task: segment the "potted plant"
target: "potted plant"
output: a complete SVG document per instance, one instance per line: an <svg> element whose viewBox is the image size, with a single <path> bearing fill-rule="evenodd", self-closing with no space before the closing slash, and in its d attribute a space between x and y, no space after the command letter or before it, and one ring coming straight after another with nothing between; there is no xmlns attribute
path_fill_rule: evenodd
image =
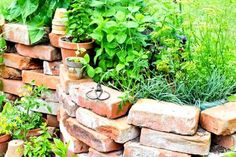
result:
<svg viewBox="0 0 236 157"><path fill-rule="evenodd" d="M7 118L8 117L6 117L0 113L0 156L2 156L6 153L7 149L8 143L11 139L11 125L12 124L8 123Z"/></svg>
<svg viewBox="0 0 236 157"><path fill-rule="evenodd" d="M79 57L83 57L85 54L90 52L93 48L94 41L89 35L91 34L92 30L92 26L90 25L91 21L90 17L92 12L90 9L90 0L72 0L70 6L68 10L67 15L68 20L66 26L66 32L67 36L60 37L59 42L59 46L61 49L62 54L62 58L65 64L65 59L68 57L72 57L76 56L76 50L77 52L78 47L83 48L86 50L84 53L79 54Z"/></svg>
<svg viewBox="0 0 236 157"><path fill-rule="evenodd" d="M69 78L74 80L81 79L83 76L83 64L81 63L80 54L82 54L86 52L86 49L78 47L77 51L74 53L76 53L76 57L68 57L65 59L66 69L67 69Z"/></svg>

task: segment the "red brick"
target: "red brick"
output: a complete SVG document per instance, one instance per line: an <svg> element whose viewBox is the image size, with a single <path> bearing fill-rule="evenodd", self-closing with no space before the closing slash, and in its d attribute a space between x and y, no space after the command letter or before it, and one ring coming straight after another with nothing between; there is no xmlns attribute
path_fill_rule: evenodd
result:
<svg viewBox="0 0 236 157"><path fill-rule="evenodd" d="M53 115L47 115L47 120L48 126L53 127L59 127L59 121L57 120L57 116Z"/></svg>
<svg viewBox="0 0 236 157"><path fill-rule="evenodd" d="M66 124L65 125L68 130L69 133L74 137L100 152L108 152L112 151L119 150L122 148L122 145L116 143L111 139L110 138L99 133L84 126L77 122L78 121L74 118L70 118L66 120Z"/></svg>
<svg viewBox="0 0 236 157"><path fill-rule="evenodd" d="M200 123L202 127L203 128L210 132L211 132L217 135L229 135L234 133L235 131L236 133L236 102L229 102L229 103L208 109L205 110L201 112Z"/></svg>
<svg viewBox="0 0 236 157"><path fill-rule="evenodd" d="M123 93L116 90L112 89L108 87L102 86L102 89L110 94L110 98L106 100L102 101L96 100L92 100L87 98L86 93L97 87L97 83L93 82L86 82L75 86L70 88L69 93L73 98L71 99L73 100L77 99L78 100L77 103L78 105L85 108L90 109L94 112L99 115L108 117L109 118L117 118L122 116L126 114L132 104L128 103L124 104L122 109L120 111L119 107L122 100L120 97L123 96Z"/></svg>
<svg viewBox="0 0 236 157"><path fill-rule="evenodd" d="M84 82L90 82L93 80L89 79L85 78L86 79L75 80L71 80L68 76L68 71L67 73L66 69L62 63L60 66L60 83L63 89L67 94L69 90L69 86L73 85L77 85Z"/></svg>
<svg viewBox="0 0 236 157"><path fill-rule="evenodd" d="M27 25L12 23L6 23L8 24L4 24L3 29L3 35L5 39L12 42L24 44L25 45L29 45L34 44L36 43L32 43L31 39L30 41L29 29ZM49 29L45 27L42 27L38 29L42 29L46 30L44 31L46 35L39 41L37 42L45 41L43 40L47 39L47 35L49 31Z"/></svg>
<svg viewBox="0 0 236 157"><path fill-rule="evenodd" d="M66 113L65 109L61 106L59 109L58 113L57 114L57 118L59 122L63 122L63 125L67 119L70 118L68 114Z"/></svg>
<svg viewBox="0 0 236 157"><path fill-rule="evenodd" d="M54 76L46 75L39 71L28 70L24 70L22 73L22 78L24 83L30 83L34 80L36 85L43 85L49 88L50 89L56 89L56 85L60 83L59 78L59 76Z"/></svg>
<svg viewBox="0 0 236 157"><path fill-rule="evenodd" d="M183 106L167 102L159 101L148 99L141 99L136 102L138 103L133 105L129 113L128 117L128 121L130 124L137 125L137 126L150 128L154 130L164 131L167 132L171 132L184 135L194 135L198 127L198 124L200 111L198 108L191 106Z"/></svg>
<svg viewBox="0 0 236 157"><path fill-rule="evenodd" d="M232 134L234 135L220 136L218 136L214 137L214 142L219 145L225 148L231 149L232 151L236 151L236 134Z"/></svg>
<svg viewBox="0 0 236 157"><path fill-rule="evenodd" d="M2 73L2 78L8 79L21 80L21 71L20 70L5 66L4 67Z"/></svg>
<svg viewBox="0 0 236 157"><path fill-rule="evenodd" d="M3 82L3 92L10 93L8 94L19 95L17 96L21 95L21 90L24 85L25 84L21 81L17 80L1 79L0 77L0 80L4 81Z"/></svg>
<svg viewBox="0 0 236 157"><path fill-rule="evenodd" d="M190 157L192 156L187 154L176 152L170 151L162 149L158 149L158 148L144 146L139 143L135 142L129 142L124 145L124 153L123 157L156 157Z"/></svg>
<svg viewBox="0 0 236 157"><path fill-rule="evenodd" d="M12 94L6 93L5 93L8 100L14 101L20 97L17 96Z"/></svg>
<svg viewBox="0 0 236 157"><path fill-rule="evenodd" d="M79 106L71 100L71 99L70 95L68 95L65 93L60 85L57 86L58 97L59 95L59 100L62 105L64 109L70 117L75 117L76 115L76 110L77 110Z"/></svg>
<svg viewBox="0 0 236 157"><path fill-rule="evenodd" d="M41 98L46 101L49 102L53 102L58 103L59 101L58 95L56 91L57 90L49 90L49 91L42 94Z"/></svg>
<svg viewBox="0 0 236 157"><path fill-rule="evenodd" d="M141 132L140 143L145 146L154 147L156 148L169 150L179 152L190 154L199 155L208 155L210 149L211 139L211 134L208 132L202 129L198 130L195 135L191 136L186 136L163 132L153 130L145 128L142 128Z"/></svg>
<svg viewBox="0 0 236 157"><path fill-rule="evenodd" d="M106 153L102 153L95 150L91 148L89 150L88 157L123 157L123 151L122 150Z"/></svg>
<svg viewBox="0 0 236 157"><path fill-rule="evenodd" d="M64 126L63 122L60 122L60 129L62 137L62 139L65 144L69 143L68 148L69 151L75 154L86 152L88 152L89 147L86 144L72 136L70 134L67 130L68 129Z"/></svg>
<svg viewBox="0 0 236 157"><path fill-rule="evenodd" d="M55 47L60 48L59 45L59 38L63 36L64 35L53 34L55 33L50 33L49 36L50 41L51 45Z"/></svg>
<svg viewBox="0 0 236 157"><path fill-rule="evenodd" d="M49 45L44 45L28 46L20 44L16 44L16 46L15 46L18 53L23 56L39 59L44 60L51 61L60 60L61 58L61 56L60 51L59 51L55 48Z"/></svg>
<svg viewBox="0 0 236 157"><path fill-rule="evenodd" d="M4 53L4 64L9 67L15 68L21 70L28 70L41 69L42 67L42 62L38 60L34 60L34 59L28 57L24 57L18 54L14 53Z"/></svg>
<svg viewBox="0 0 236 157"><path fill-rule="evenodd" d="M59 69L61 62L57 61L53 62L44 61L43 64L44 74L49 75L59 76L60 71L59 70Z"/></svg>
<svg viewBox="0 0 236 157"><path fill-rule="evenodd" d="M124 117L112 120L98 115L89 110L88 110L81 107L77 109L76 114L76 118L79 123L87 127L97 131L109 137L118 143L122 143L122 144L133 139L134 139L139 136L140 132L139 128L132 125L129 125L127 121L127 117Z"/></svg>

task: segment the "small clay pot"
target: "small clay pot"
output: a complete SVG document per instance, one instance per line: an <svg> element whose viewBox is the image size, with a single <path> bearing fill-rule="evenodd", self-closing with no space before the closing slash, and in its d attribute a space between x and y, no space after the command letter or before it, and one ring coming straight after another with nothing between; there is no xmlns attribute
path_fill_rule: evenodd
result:
<svg viewBox="0 0 236 157"><path fill-rule="evenodd" d="M89 41L91 42L79 43L73 43L66 40L68 38L66 37L63 37L59 38L59 45L61 49L62 57L64 63L65 63L65 59L68 57L76 57L76 51L77 51L79 46L79 48L83 48L87 50L83 53L79 55L77 55L77 57L83 57L86 53L90 53L88 52L93 49L94 45L94 40Z"/></svg>
<svg viewBox="0 0 236 157"><path fill-rule="evenodd" d="M55 12L54 19L61 19L66 17L66 12L68 11L64 8L57 8Z"/></svg>
<svg viewBox="0 0 236 157"><path fill-rule="evenodd" d="M36 137L41 135L40 130L41 132L41 128L35 128L37 129L32 129L28 131L26 136L27 138L31 137L35 137L36 135ZM47 125L48 124L47 120L44 118L43 119L43 123L44 121Z"/></svg>
<svg viewBox="0 0 236 157"><path fill-rule="evenodd" d="M11 135L9 134L4 135L0 136L0 157L3 157L5 154L7 150L8 144L8 143L11 139Z"/></svg>
<svg viewBox="0 0 236 157"><path fill-rule="evenodd" d="M63 35L56 34L52 33L50 33L49 36L50 42L52 46L60 48L59 47L59 38L63 36Z"/></svg>
<svg viewBox="0 0 236 157"><path fill-rule="evenodd" d="M67 57L66 60L66 66L68 73L69 78L73 80L77 80L82 78L83 76L84 71L83 70L83 65L80 63L71 61L69 60L75 57Z"/></svg>

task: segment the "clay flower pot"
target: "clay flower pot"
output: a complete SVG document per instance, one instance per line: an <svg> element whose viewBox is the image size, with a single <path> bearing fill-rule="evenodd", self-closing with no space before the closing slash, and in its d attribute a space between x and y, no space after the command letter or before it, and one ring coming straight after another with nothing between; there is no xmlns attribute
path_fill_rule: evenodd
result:
<svg viewBox="0 0 236 157"><path fill-rule="evenodd" d="M81 63L72 61L74 58L78 58L76 57L67 57L65 63L66 61L66 66L68 73L69 78L73 80L77 80L82 78L83 76L83 65Z"/></svg>
<svg viewBox="0 0 236 157"><path fill-rule="evenodd" d="M9 134L5 134L7 135L1 135L0 138L0 157L3 157L7 150L8 144L8 143L11 139L11 135Z"/></svg>
<svg viewBox="0 0 236 157"><path fill-rule="evenodd" d="M41 128L34 128L36 129L32 129L28 131L26 136L27 138L36 136L40 136L41 135L40 130L41 132ZM43 123L44 121L47 125L48 124L47 120L44 118L43 119Z"/></svg>
<svg viewBox="0 0 236 157"><path fill-rule="evenodd" d="M61 37L59 40L59 45L61 49L62 57L64 63L65 63L65 59L68 57L82 57L87 53L88 53L92 50L94 46L93 43L94 45L94 40L89 41L91 42L79 43L75 43L69 42L67 37ZM87 50L85 52L78 55L76 55L76 50L77 52L78 48L83 48Z"/></svg>

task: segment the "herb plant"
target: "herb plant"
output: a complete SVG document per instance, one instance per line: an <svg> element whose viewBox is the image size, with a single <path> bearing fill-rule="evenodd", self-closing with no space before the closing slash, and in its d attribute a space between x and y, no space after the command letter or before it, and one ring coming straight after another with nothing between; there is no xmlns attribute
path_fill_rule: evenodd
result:
<svg viewBox="0 0 236 157"><path fill-rule="evenodd" d="M81 42L85 42L91 39L90 35L92 31L92 28L90 24L91 22L91 15L92 11L89 5L90 5L91 1L89 0L72 0L68 9L67 15L68 19L67 26L67 35L71 37L72 37L72 42L77 43Z"/></svg>

